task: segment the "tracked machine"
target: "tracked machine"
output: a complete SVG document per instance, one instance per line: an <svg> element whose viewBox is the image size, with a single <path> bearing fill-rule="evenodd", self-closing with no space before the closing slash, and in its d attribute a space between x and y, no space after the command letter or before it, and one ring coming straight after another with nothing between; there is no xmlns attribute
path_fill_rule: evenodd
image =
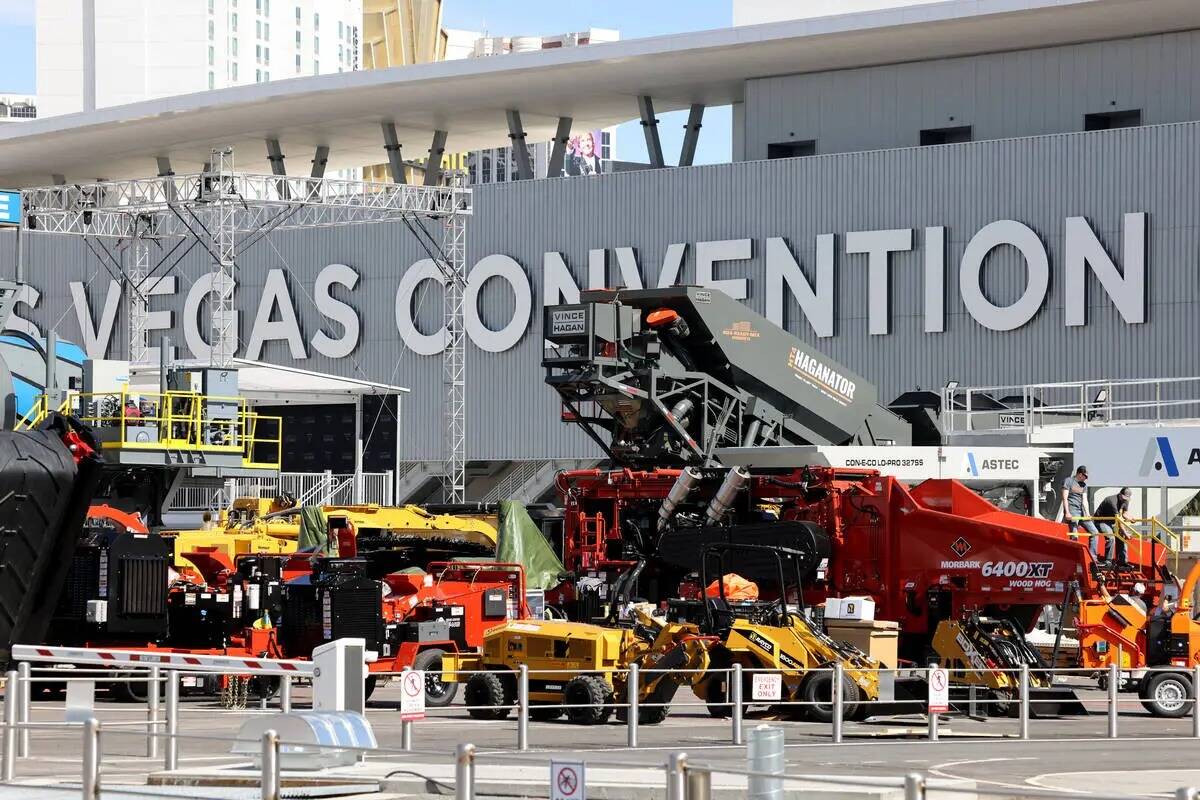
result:
<svg viewBox="0 0 1200 800"><path fill-rule="evenodd" d="M666 603L698 573L703 548L724 542L788 548L799 553L804 603L814 607L831 597L866 596L875 600L879 617L901 623L900 657L923 666L932 659L982 668L966 677L1004 696L1013 690L996 671L1030 665L1035 683L1050 688L1039 657L1022 639L1046 605L1060 605L1073 585L1089 596L1099 593L1099 577L1084 546L1070 539L1063 525L999 510L957 481L932 479L912 488L875 470L817 467L813 445L888 445L909 443L909 425L881 405L871 384L719 291L694 287L583 292L579 303L546 308L544 323L546 383L561 396L563 421L580 425L611 459L611 468L562 472L557 479L565 510L562 560L574 578L547 594L547 600L573 619L594 620L635 597ZM772 562L747 551L732 556L728 569L753 581L770 577Z"/></svg>

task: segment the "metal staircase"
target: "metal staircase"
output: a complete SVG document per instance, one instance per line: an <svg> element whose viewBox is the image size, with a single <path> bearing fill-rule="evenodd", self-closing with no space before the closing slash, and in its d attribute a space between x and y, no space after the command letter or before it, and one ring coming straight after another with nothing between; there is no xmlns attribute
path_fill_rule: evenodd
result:
<svg viewBox="0 0 1200 800"><path fill-rule="evenodd" d="M551 489L555 475L562 470L587 468L593 466L598 462L594 459L552 459L548 460L534 460L517 462L513 469L490 490L481 500L486 503L492 503L504 500L512 500L525 504L529 504L535 502Z"/></svg>

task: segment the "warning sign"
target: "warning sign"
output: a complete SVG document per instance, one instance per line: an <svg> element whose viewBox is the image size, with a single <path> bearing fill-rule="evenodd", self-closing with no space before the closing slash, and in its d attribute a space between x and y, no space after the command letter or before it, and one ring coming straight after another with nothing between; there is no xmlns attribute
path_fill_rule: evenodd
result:
<svg viewBox="0 0 1200 800"><path fill-rule="evenodd" d="M929 714L945 713L949 711L949 678L947 670L939 667L931 667L929 671L928 684L928 701L927 710Z"/></svg>
<svg viewBox="0 0 1200 800"><path fill-rule="evenodd" d="M756 701L780 701L782 697L782 676L778 674L762 673L757 673L753 675L751 690L751 700Z"/></svg>
<svg viewBox="0 0 1200 800"><path fill-rule="evenodd" d="M426 715L425 696L425 672L408 670L403 673L401 679L401 721L407 721L424 719Z"/></svg>
<svg viewBox="0 0 1200 800"><path fill-rule="evenodd" d="M586 800L585 766L583 762L573 762L551 761L550 772L550 800Z"/></svg>

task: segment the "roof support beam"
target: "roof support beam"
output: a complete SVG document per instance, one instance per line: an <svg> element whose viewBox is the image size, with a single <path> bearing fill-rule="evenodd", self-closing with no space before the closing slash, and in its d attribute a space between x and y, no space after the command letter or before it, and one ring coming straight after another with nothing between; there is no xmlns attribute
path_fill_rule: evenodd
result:
<svg viewBox="0 0 1200 800"><path fill-rule="evenodd" d="M385 144L384 148L387 154L390 175L393 183L400 184L406 184L406 179L401 148L394 123L390 122L385 122L381 125Z"/></svg>
<svg viewBox="0 0 1200 800"><path fill-rule="evenodd" d="M705 109L704 104L697 103L691 105L688 119L685 128L685 132L678 166L684 167L693 165L699 135L702 124L702 120Z"/></svg>
<svg viewBox="0 0 1200 800"><path fill-rule="evenodd" d="M569 117L559 117L547 166L547 177L559 177L563 171L566 148L570 138L573 119Z"/></svg>
<svg viewBox="0 0 1200 800"><path fill-rule="evenodd" d="M163 182L164 194L168 202L174 202L176 199L176 189L174 181L168 180L175 175L169 157L165 156L158 156L156 159L158 170L158 177L168 178Z"/></svg>
<svg viewBox="0 0 1200 800"><path fill-rule="evenodd" d="M286 168L284 162L285 157L282 152L278 139L266 139L267 155L273 175L282 176L286 176Z"/></svg>
<svg viewBox="0 0 1200 800"><path fill-rule="evenodd" d="M442 130L435 130L433 136L425 171L424 186L435 186L439 184L442 171L442 157L444 153L447 136L447 132Z"/></svg>
<svg viewBox="0 0 1200 800"><path fill-rule="evenodd" d="M316 149L312 164L311 178L323 178L327 164L330 147L323 145L319 145Z"/></svg>
<svg viewBox="0 0 1200 800"><path fill-rule="evenodd" d="M284 177L286 174L286 168L284 162L285 157L282 151L279 141L276 139L266 139L267 155L273 175ZM290 188L286 181L280 181L278 186L281 197L286 199L291 197Z"/></svg>
<svg viewBox="0 0 1200 800"><path fill-rule="evenodd" d="M519 110L509 109L506 114L510 140L512 144L512 150L517 168L518 179L524 180L533 179L533 164L526 143L526 134L523 128Z"/></svg>
<svg viewBox="0 0 1200 800"><path fill-rule="evenodd" d="M638 97L639 113L646 141L647 151L651 167L656 168L664 168L665 164L658 128L658 120L655 116L652 101L649 96L643 95Z"/></svg>

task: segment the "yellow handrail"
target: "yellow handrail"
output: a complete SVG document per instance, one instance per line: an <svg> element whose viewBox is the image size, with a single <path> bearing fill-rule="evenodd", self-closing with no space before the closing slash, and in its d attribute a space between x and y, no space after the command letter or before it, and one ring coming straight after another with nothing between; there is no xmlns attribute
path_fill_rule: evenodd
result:
<svg viewBox="0 0 1200 800"><path fill-rule="evenodd" d="M68 392L58 411L78 416L80 421L98 431L103 449L197 451L240 455L243 467L279 470L281 464L282 420L277 416L264 416L250 410L243 398L204 395L189 391L142 392L123 387L120 391L87 393ZM32 427L40 423L50 411L47 395L39 395L33 406L16 425L18 430ZM227 415L213 406L232 406Z"/></svg>
<svg viewBox="0 0 1200 800"><path fill-rule="evenodd" d="M1160 545L1173 556L1175 569L1177 569L1181 540L1180 535L1164 524L1156 517L1133 518L1119 517L1079 517L1080 521L1087 520L1105 524L1111 527L1110 531L1098 530L1096 535L1126 542L1133 541L1150 541ZM1089 537L1094 534L1077 528L1070 534L1072 538Z"/></svg>

